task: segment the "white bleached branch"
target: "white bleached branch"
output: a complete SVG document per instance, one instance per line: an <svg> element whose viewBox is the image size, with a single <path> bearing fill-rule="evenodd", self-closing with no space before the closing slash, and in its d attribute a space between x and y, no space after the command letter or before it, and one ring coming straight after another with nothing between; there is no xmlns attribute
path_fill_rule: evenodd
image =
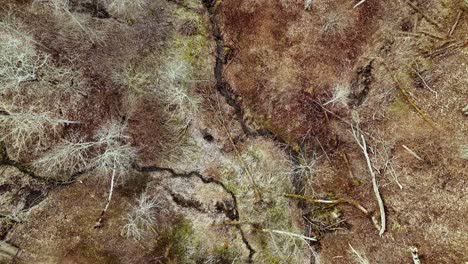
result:
<svg viewBox="0 0 468 264"><path fill-rule="evenodd" d="M378 203L380 214L380 228L379 235L382 236L385 231L386 224L386 220L384 204L379 190L376 178L370 159L367 149L367 146L366 141L364 135L360 134L356 128L352 127L352 133L357 143L360 147L365 157L369 172L371 174L372 180L373 189Z"/></svg>

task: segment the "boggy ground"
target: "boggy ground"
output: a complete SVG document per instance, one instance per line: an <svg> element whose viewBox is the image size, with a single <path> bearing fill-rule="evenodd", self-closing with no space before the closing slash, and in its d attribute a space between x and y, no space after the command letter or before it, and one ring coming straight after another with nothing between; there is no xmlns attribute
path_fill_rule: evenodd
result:
<svg viewBox="0 0 468 264"><path fill-rule="evenodd" d="M409 247L416 247L422 263L462 263L468 261L467 184L468 133L465 110L467 95L466 5L449 1L367 1L353 9L355 3L338 1L315 1L310 11L304 11L304 1L123 1L2 1L0 41L33 48L22 53L2 50L1 56L14 57L14 64L0 58L3 68L22 74L28 61L48 59L37 67L35 77L15 83L2 74L1 116L22 117L23 123L0 118L1 141L0 215L2 239L23 250L16 263L404 263L413 261ZM111 174L102 173L98 161L115 146L125 149L130 159L122 158L117 185L102 225L95 226L108 197ZM79 158L68 153L61 164L39 163L68 143L100 142L103 127L109 130L121 126L118 141L92 147ZM384 205L386 219L385 232L379 237L380 213L364 154L351 131L363 135ZM10 131L22 131L21 126L45 119L24 143ZM75 121L64 125L51 122L42 115ZM347 203L324 203L316 200L343 200ZM106 162L104 171L117 170Z"/></svg>
<svg viewBox="0 0 468 264"><path fill-rule="evenodd" d="M315 263L351 263L357 255L350 253L350 246L365 255L371 263L396 263L411 262L410 246L417 246L422 263L460 263L467 260L466 213L467 167L465 150L467 140L466 117L461 110L467 103L466 31L467 27L466 6L448 1L412 1L413 9L407 1L368 1L355 8L353 2L331 1L315 1L310 12L304 12L302 1L224 1L221 5L223 29L231 57L225 72L225 78L240 98L250 121L267 127L292 144L297 144L313 152L318 157L313 173L307 176L307 185L303 191L305 195L316 198L333 197L353 199L371 210L378 211L369 173L364 162L364 156L351 134L351 125L360 127L365 135L387 214L387 230L380 238L372 222L356 208L342 208L342 218L350 225L320 239L320 254ZM303 224L310 229L314 229L315 222L307 220ZM458 43L455 49L446 48L449 43ZM302 212L305 217L317 204ZM415 152L416 158L404 146Z"/></svg>

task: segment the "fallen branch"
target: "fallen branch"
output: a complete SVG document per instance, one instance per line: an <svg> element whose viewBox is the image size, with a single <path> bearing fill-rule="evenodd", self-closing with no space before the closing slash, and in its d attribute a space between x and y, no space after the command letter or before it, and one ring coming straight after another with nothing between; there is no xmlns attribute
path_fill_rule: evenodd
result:
<svg viewBox="0 0 468 264"><path fill-rule="evenodd" d="M346 165L348 169L348 172L355 185L360 186L361 184L361 183L355 176L350 163L349 160L348 156L346 152L342 151L342 155Z"/></svg>
<svg viewBox="0 0 468 264"><path fill-rule="evenodd" d="M417 248L413 246L414 247L410 247L410 251L412 256L413 262L415 264L419 264L421 263L419 257L418 250Z"/></svg>
<svg viewBox="0 0 468 264"><path fill-rule="evenodd" d="M398 34L400 34L408 36L421 37L425 36L430 37L436 40L442 40L440 41L446 40L446 38L441 36L439 36L429 32L423 31L414 32L398 31Z"/></svg>
<svg viewBox="0 0 468 264"><path fill-rule="evenodd" d="M422 11L419 7L417 7L414 3L409 0L404 1L414 10L423 16L423 18L438 29L441 29L440 25L433 19Z"/></svg>
<svg viewBox="0 0 468 264"><path fill-rule="evenodd" d="M358 3L353 6L353 9L357 8L359 6L365 2L367 0L362 0L358 2Z"/></svg>
<svg viewBox="0 0 468 264"><path fill-rule="evenodd" d="M348 204L353 206L370 218L377 230L381 229L379 224L377 220L372 214L372 212L367 210L366 208L357 202L353 200L349 199L345 199L329 200L316 199L309 197L301 195L293 194L286 194L283 196L290 198L292 198L301 199L311 203L315 203L334 204Z"/></svg>
<svg viewBox="0 0 468 264"><path fill-rule="evenodd" d="M413 151L406 146L404 145L401 146L409 153L417 159L421 161L425 161Z"/></svg>
<svg viewBox="0 0 468 264"><path fill-rule="evenodd" d="M382 236L385 231L386 224L386 220L384 204L379 190L375 174L372 167L370 160L369 154L368 154L366 141L364 135L360 134L353 126L352 129L352 133L357 143L361 149L365 157L368 169L370 174L371 174L372 180L373 189L379 206L380 216L380 228L379 235Z"/></svg>
<svg viewBox="0 0 468 264"><path fill-rule="evenodd" d="M426 54L425 56L428 57L433 58L441 55L446 53L450 51L454 51L458 49L460 49L464 47L468 44L468 41L466 40L455 42L452 40L450 41L448 41L431 52Z"/></svg>
<svg viewBox="0 0 468 264"><path fill-rule="evenodd" d="M116 170L115 161L114 163L112 172L111 183L108 198L105 206L101 214L94 227L95 228L100 228L102 225L104 217L107 211L111 201L113 194L115 183Z"/></svg>
<svg viewBox="0 0 468 264"><path fill-rule="evenodd" d="M0 218L5 218L11 221L16 223L20 223L22 222L21 219L20 219L16 216L11 214L0 212Z"/></svg>
<svg viewBox="0 0 468 264"><path fill-rule="evenodd" d="M312 237L308 237L303 235L298 234L284 231L279 230L265 229L260 229L260 231L265 232L273 233L282 235L286 235L291 237L298 238L304 240L313 241L317 241L317 239Z"/></svg>
<svg viewBox="0 0 468 264"><path fill-rule="evenodd" d="M452 36L452 35L454 32L456 28L457 27L460 20L461 16L463 12L464 11L459 11L457 15L456 19L448 34L449 37Z"/></svg>
<svg viewBox="0 0 468 264"><path fill-rule="evenodd" d="M320 199L314 199L314 198L301 195L293 194L286 194L283 196L290 198L292 198L301 199L311 203L315 203L334 204L349 204L355 207L365 214L365 215L370 216L370 212L367 209L357 202L353 200L347 199L326 200Z"/></svg>

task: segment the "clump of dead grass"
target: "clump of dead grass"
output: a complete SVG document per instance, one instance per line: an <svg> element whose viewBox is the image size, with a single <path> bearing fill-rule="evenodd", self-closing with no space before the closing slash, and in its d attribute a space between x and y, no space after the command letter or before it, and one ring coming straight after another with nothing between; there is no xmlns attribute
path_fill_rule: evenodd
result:
<svg viewBox="0 0 468 264"><path fill-rule="evenodd" d="M344 35L347 32L345 32L351 21L351 15L350 11L342 8L329 8L324 11L321 18L323 23L319 31L321 35L328 36L335 36L339 37Z"/></svg>
<svg viewBox="0 0 468 264"><path fill-rule="evenodd" d="M180 54L173 54L166 59L166 63L162 65L159 71L159 80L155 88L155 92L157 95L165 105L165 110L169 117L169 125L179 131L185 130L196 117L199 110L199 100L196 94L194 94L193 75L194 69L193 65Z"/></svg>
<svg viewBox="0 0 468 264"><path fill-rule="evenodd" d="M121 16L132 17L133 14L143 9L147 1L143 0L103 0L104 5L105 5L110 13L114 15Z"/></svg>
<svg viewBox="0 0 468 264"><path fill-rule="evenodd" d="M323 106L329 105L329 104L333 105L337 104L346 106L348 103L348 98L350 94L350 89L349 84L348 84L344 82L337 82L333 87L333 92L332 96L327 102L323 103Z"/></svg>

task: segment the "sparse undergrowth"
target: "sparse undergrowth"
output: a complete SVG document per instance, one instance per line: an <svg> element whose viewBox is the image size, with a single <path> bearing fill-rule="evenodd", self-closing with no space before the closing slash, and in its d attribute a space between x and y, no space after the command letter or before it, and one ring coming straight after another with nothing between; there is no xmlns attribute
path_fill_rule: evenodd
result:
<svg viewBox="0 0 468 264"><path fill-rule="evenodd" d="M465 262L466 224L459 220L467 208L464 199L464 161L468 158L464 123L466 116L465 88L466 8L463 3L444 1L360 1L356 4L336 1L299 3L256 1L37 0L33 1L7 1L0 9L0 139L2 147L0 172L14 175L0 180L0 234L25 250L24 262L181 263L359 263L411 261L415 251L408 252L409 243L426 263ZM350 133L351 125L359 124L354 133L364 136L366 145L357 146ZM92 228L107 196L107 201L96 224ZM50 221L44 226L38 219Z"/></svg>

